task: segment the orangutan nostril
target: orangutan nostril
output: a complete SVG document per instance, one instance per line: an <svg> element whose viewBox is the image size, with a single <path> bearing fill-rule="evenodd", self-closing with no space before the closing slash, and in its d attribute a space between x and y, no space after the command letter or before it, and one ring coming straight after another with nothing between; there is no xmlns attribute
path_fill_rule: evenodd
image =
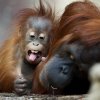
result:
<svg viewBox="0 0 100 100"><path fill-rule="evenodd" d="M38 46L40 44L34 43L33 44L34 46Z"/></svg>

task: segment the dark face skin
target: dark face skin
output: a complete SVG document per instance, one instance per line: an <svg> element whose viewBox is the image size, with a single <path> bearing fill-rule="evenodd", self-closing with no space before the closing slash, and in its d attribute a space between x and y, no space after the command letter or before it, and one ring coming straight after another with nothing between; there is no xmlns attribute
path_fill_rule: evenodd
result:
<svg viewBox="0 0 100 100"><path fill-rule="evenodd" d="M49 34L51 31L51 22L48 20L44 18L38 17L31 17L31 19L30 17L26 23L27 24L26 26L26 30L27 30L24 37L24 53L23 57L24 56L21 60L18 65L22 66L21 67L21 73L22 75L18 77L17 78L14 83L14 87L15 91L18 95L22 95L30 93L32 86L33 72L35 68L40 62L42 58L46 56L49 48L46 47L48 47L48 43L50 38Z"/></svg>
<svg viewBox="0 0 100 100"><path fill-rule="evenodd" d="M59 48L58 47L54 53L53 57L52 55L51 57L47 62L43 68L43 69L40 74L40 81L43 86L48 90L53 87L54 89L55 87L57 91L62 90L60 91L64 93L65 94L82 94L87 92L89 87L89 83L87 74L88 70L89 72L90 64L84 63L83 62L80 58L81 55L83 55L84 47L82 44L75 42L77 43L67 44L66 43L62 44Z"/></svg>
<svg viewBox="0 0 100 100"><path fill-rule="evenodd" d="M67 46L65 42L63 45L58 48L57 49L52 57L48 60L43 69L40 75L40 80L42 84L43 86L44 84L44 87L48 89L52 87L60 89L64 88L66 85L69 85L73 77L74 70L77 68L76 64L74 63L74 59L72 54L67 50L68 48L68 44Z"/></svg>

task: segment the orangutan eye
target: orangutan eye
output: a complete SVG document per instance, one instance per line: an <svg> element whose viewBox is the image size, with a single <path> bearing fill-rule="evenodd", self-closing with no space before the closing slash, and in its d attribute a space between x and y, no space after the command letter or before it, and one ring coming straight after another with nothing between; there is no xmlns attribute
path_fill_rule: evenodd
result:
<svg viewBox="0 0 100 100"><path fill-rule="evenodd" d="M70 58L70 59L74 60L74 55L72 53L68 52L67 53Z"/></svg>
<svg viewBox="0 0 100 100"><path fill-rule="evenodd" d="M30 32L30 36L31 38L35 38L35 32Z"/></svg>
<svg viewBox="0 0 100 100"><path fill-rule="evenodd" d="M43 40L44 40L45 36L45 34L41 33L39 36L40 39Z"/></svg>
<svg viewBox="0 0 100 100"><path fill-rule="evenodd" d="M42 40L44 40L44 37L38 37Z"/></svg>
<svg viewBox="0 0 100 100"><path fill-rule="evenodd" d="M70 57L73 61L74 59L74 57L71 53Z"/></svg>

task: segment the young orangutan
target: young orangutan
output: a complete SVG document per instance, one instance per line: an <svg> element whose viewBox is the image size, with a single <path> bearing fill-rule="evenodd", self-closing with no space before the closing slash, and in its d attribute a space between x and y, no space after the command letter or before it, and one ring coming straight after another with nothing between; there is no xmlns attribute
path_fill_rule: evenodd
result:
<svg viewBox="0 0 100 100"><path fill-rule="evenodd" d="M59 35L61 34L62 35L63 34L62 38L60 39L60 36L57 37L59 40L55 40L54 44L52 44L52 49L49 53L47 58L45 62L41 62L37 67L34 74L33 88L33 92L36 93L51 93L55 88L55 91L65 94L82 94L87 92L90 84L88 78L88 72L90 68L92 65L93 64L100 61L100 33L99 35L100 29L100 12L96 6L89 2L85 2L87 1L83 2L77 2L73 3L68 6L69 8L66 7L64 14L62 16L59 27L59 31L57 31ZM71 14L66 12L70 11L73 13ZM66 15L70 14L69 17ZM75 6L75 10L74 8Z"/></svg>
<svg viewBox="0 0 100 100"><path fill-rule="evenodd" d="M24 9L19 12L16 19L15 29L15 33L13 33L11 37L7 40L1 48L0 51L0 92L11 92L15 91L18 95L22 95L26 94L31 91L33 75L33 72L36 67L40 62L42 58L42 57L46 57L52 40L54 36L54 31L56 27L57 24L55 18L55 14L52 10L49 4L45 3L47 4L47 7L45 7L41 0L40 1L40 6L36 8L35 6L33 9L29 8Z"/></svg>

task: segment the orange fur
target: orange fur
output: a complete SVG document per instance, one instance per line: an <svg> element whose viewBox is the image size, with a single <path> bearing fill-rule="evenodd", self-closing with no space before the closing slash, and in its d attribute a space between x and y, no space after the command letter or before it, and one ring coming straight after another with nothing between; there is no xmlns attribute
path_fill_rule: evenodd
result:
<svg viewBox="0 0 100 100"><path fill-rule="evenodd" d="M90 2L85 1L83 2L75 2L67 6L62 16L61 15L61 19L59 25L57 32L56 30L57 35L55 39L52 43L52 45L46 61L45 61L43 65L42 62L37 67L35 71L35 76L37 77L34 77L33 84L33 92L38 93L42 93L43 89L46 92L48 91L46 90L44 89L46 88L43 88L42 83L40 81L39 76L41 72L45 65L48 61L54 54L57 48L63 44L63 42L70 43L72 43L76 41L82 42L85 46L88 45L94 45L96 43L100 42L100 34L97 33L100 32L100 12L98 8L93 4ZM34 84L35 82L35 86Z"/></svg>
<svg viewBox="0 0 100 100"><path fill-rule="evenodd" d="M15 36L17 35L15 35L12 37L8 40L7 40L0 50L0 91L2 92L3 91L8 92L12 92L13 88L13 84L12 86L14 80L17 75L17 73L15 69L16 69L16 62L17 64L16 57L15 56L17 43L19 42L17 38L19 38Z"/></svg>
<svg viewBox="0 0 100 100"><path fill-rule="evenodd" d="M23 41L24 41L25 34L26 30L24 26L25 26L27 19L32 16L39 16L49 19L52 23L53 27L52 31L53 35L51 36L54 36L54 31L57 24L55 23L58 21L55 21L55 16L50 7L49 5L47 8L47 9L43 6L41 0L40 1L40 7L34 8L34 10L30 8L27 8L22 10L18 13L17 14L14 23L14 31L11 37L6 41L5 42L0 49L0 92L12 92L14 89L13 83L16 78L17 76L18 78L19 72L17 71L17 67L21 68L21 65L18 65L19 60L23 58L23 54L24 46L25 45ZM48 46L49 48L49 43Z"/></svg>

